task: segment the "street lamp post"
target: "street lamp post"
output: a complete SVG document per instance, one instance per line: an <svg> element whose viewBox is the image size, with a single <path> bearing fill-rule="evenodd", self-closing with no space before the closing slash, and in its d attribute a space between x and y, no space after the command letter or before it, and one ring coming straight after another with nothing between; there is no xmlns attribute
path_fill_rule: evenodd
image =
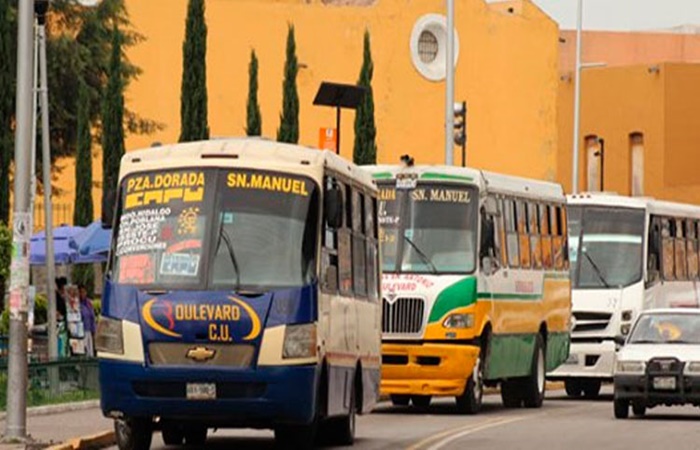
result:
<svg viewBox="0 0 700 450"><path fill-rule="evenodd" d="M573 146L572 179L572 194L578 193L579 177L579 146L580 124L580 108L581 86L581 79L582 35L583 0L578 0L577 9L576 49L575 85L574 112Z"/></svg>

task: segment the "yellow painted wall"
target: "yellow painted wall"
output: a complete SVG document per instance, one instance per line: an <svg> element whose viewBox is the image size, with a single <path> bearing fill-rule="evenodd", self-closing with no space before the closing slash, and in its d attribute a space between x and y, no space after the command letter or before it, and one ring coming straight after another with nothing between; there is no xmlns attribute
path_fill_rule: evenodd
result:
<svg viewBox="0 0 700 450"><path fill-rule="evenodd" d="M371 32L374 72L375 117L378 131L379 163L395 163L403 153L411 153L418 163L444 163L444 83L427 81L414 67L410 55L410 37L415 22L426 13L443 13L444 0L376 0L372 6L348 6L328 5L319 0L208 0L205 5L208 30L207 74L209 102L209 122L212 137L244 135L250 50L255 49L259 59L259 97L263 120L263 135L275 138L282 104L282 84L287 25L295 24L298 59L301 67L298 78L301 144L317 147L319 128L335 126L335 110L311 105L321 80L356 83L362 63L363 34L366 28ZM468 165L533 178L555 179L557 159L557 100L558 26L528 0L487 4L482 0L456 0L460 53L456 73L456 100L468 100ZM130 136L127 141L127 151L150 146L154 142L176 142L180 128L180 91L186 0L126 0L126 4L135 29L145 36L145 41L130 49L127 56L144 72L130 87L125 97L129 108L166 126L152 136ZM344 110L341 134L342 155L352 158L354 111ZM54 201L72 204L75 184L73 162L68 160L59 185L65 193ZM95 159L94 181L102 181L100 163ZM95 217L101 213L99 188L95 193ZM455 163L461 162L461 150L455 147Z"/></svg>
<svg viewBox="0 0 700 450"><path fill-rule="evenodd" d="M585 69L582 78L582 89L579 173L581 191L586 189L586 164L584 138L588 135L596 135L605 139L605 190L630 195L630 133L641 132L644 136L645 152L644 194L663 199L700 204L700 154L697 150L700 134L697 119L700 115L700 87L697 82L700 76L700 64L678 64L643 65L624 67ZM558 179L569 191L571 187L573 131L573 81L564 76L559 85L559 112L557 121L559 129L560 142L557 169ZM649 71L650 67L658 67L658 71Z"/></svg>

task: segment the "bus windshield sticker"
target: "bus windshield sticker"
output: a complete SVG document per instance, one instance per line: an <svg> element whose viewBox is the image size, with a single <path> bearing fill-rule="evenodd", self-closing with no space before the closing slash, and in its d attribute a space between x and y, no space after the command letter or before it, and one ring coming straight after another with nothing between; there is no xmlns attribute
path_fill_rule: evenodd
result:
<svg viewBox="0 0 700 450"><path fill-rule="evenodd" d="M197 234L198 217L200 209L197 207L191 207L183 210L180 214L178 220L178 235L192 235Z"/></svg>
<svg viewBox="0 0 700 450"><path fill-rule="evenodd" d="M396 175L396 189L405 190L409 190L415 188L417 184L418 178L417 174L411 173L401 173Z"/></svg>
<svg viewBox="0 0 700 450"><path fill-rule="evenodd" d="M125 210L152 205L166 205L174 201L181 201L186 203L201 202L204 197L204 191L205 179L203 171L183 171L185 172L162 173L134 176L128 179L126 186L126 194L124 208Z"/></svg>
<svg viewBox="0 0 700 450"><path fill-rule="evenodd" d="M462 203L466 204L470 202L470 191L459 189L435 188L425 188L423 189L417 189L412 192L411 197L413 201L418 201L442 202L447 203Z"/></svg>
<svg viewBox="0 0 700 450"><path fill-rule="evenodd" d="M155 266L153 254L138 254L136 255L123 256L120 261L121 267L119 272L118 283L144 284L154 283L155 279Z"/></svg>
<svg viewBox="0 0 700 450"><path fill-rule="evenodd" d="M196 254L180 253L164 253L161 262L160 275L181 276L196 277L198 273L200 255Z"/></svg>
<svg viewBox="0 0 700 450"><path fill-rule="evenodd" d="M272 175L253 173L233 172L229 172L227 176L227 186L232 189L248 189L263 190L282 193L291 194L308 197L311 190L311 181L303 178L293 178L289 176L279 175Z"/></svg>

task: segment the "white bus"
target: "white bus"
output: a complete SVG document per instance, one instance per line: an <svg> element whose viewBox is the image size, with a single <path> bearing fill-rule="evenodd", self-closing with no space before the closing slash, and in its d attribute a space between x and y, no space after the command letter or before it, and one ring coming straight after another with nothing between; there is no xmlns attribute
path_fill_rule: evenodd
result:
<svg viewBox="0 0 700 450"><path fill-rule="evenodd" d="M126 154L122 159L112 248L103 297L103 314L97 332L102 411L114 420L119 449L145 449L150 446L152 431L161 430L165 445L203 445L209 428L246 427L274 429L282 448L310 448L319 427L338 444L352 444L355 430L355 414L370 411L378 399L380 368L380 277L376 189L369 175L333 153L256 139L233 139L169 145Z"/></svg>
<svg viewBox="0 0 700 450"><path fill-rule="evenodd" d="M566 363L549 375L551 380L564 380L568 396L598 396L602 382L612 381L618 340L629 333L631 325L641 311L651 308L698 306L700 295L698 260L698 239L700 235L700 207L645 198L634 198L604 193L585 193L568 197L569 241L571 268L573 312L571 354Z"/></svg>

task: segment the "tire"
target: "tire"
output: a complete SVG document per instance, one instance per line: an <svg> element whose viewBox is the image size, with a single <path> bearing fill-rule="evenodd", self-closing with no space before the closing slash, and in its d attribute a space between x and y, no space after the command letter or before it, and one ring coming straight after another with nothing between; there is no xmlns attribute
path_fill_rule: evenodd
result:
<svg viewBox="0 0 700 450"><path fill-rule="evenodd" d="M634 416L638 417L642 417L645 416L646 410L646 405L642 404L637 404L633 403L632 405L632 409Z"/></svg>
<svg viewBox="0 0 700 450"><path fill-rule="evenodd" d="M171 446L182 446L184 439L184 434L181 428L180 428L175 425L165 425L161 431L163 441L166 445Z"/></svg>
<svg viewBox="0 0 700 450"><path fill-rule="evenodd" d="M477 414L481 409L483 397L483 382L484 366L481 355L479 355L471 375L468 379L463 394L460 396L456 397L457 408L460 413L471 414Z"/></svg>
<svg viewBox="0 0 700 450"><path fill-rule="evenodd" d="M628 418L629 414L629 402L625 400L617 399L617 397L614 401L614 415L616 419L624 419Z"/></svg>
<svg viewBox="0 0 700 450"><path fill-rule="evenodd" d="M500 388L502 401L504 408L517 408L521 407L523 400L521 394L521 380L515 379L507 380L501 382L501 386Z"/></svg>
<svg viewBox="0 0 700 450"><path fill-rule="evenodd" d="M349 446L354 445L356 425L356 408L355 393L353 389L351 396L351 402L348 415L344 417L329 419L324 425L324 434L327 438L329 445Z"/></svg>
<svg viewBox="0 0 700 450"><path fill-rule="evenodd" d="M531 372L529 376L523 380L523 403L526 408L541 408L545 394L545 379L546 371L545 350L544 341L542 335L538 334L535 339L535 347L532 364Z"/></svg>
<svg viewBox="0 0 700 450"><path fill-rule="evenodd" d="M408 406L410 403L411 397L408 395L403 395L392 394L390 397L391 403L395 406Z"/></svg>
<svg viewBox="0 0 700 450"><path fill-rule="evenodd" d="M598 397L600 393L602 384L601 380L585 380L582 385L583 394L586 399L594 399Z"/></svg>
<svg viewBox="0 0 700 450"><path fill-rule="evenodd" d="M190 446L201 446L206 442L208 429L203 426L193 426L185 428L184 433L184 437L185 445Z"/></svg>
<svg viewBox="0 0 700 450"><path fill-rule="evenodd" d="M574 398L580 397L583 393L583 389L580 381L576 379L570 380L565 380L565 389L567 396Z"/></svg>
<svg viewBox="0 0 700 450"><path fill-rule="evenodd" d="M118 419L114 420L115 438L119 450L146 450L150 449L153 431L152 421L150 419L138 418L127 418L125 419Z"/></svg>
<svg viewBox="0 0 700 450"><path fill-rule="evenodd" d="M429 408L432 397L431 396L417 395L413 395L415 396L411 396L411 400L414 406L420 408Z"/></svg>

